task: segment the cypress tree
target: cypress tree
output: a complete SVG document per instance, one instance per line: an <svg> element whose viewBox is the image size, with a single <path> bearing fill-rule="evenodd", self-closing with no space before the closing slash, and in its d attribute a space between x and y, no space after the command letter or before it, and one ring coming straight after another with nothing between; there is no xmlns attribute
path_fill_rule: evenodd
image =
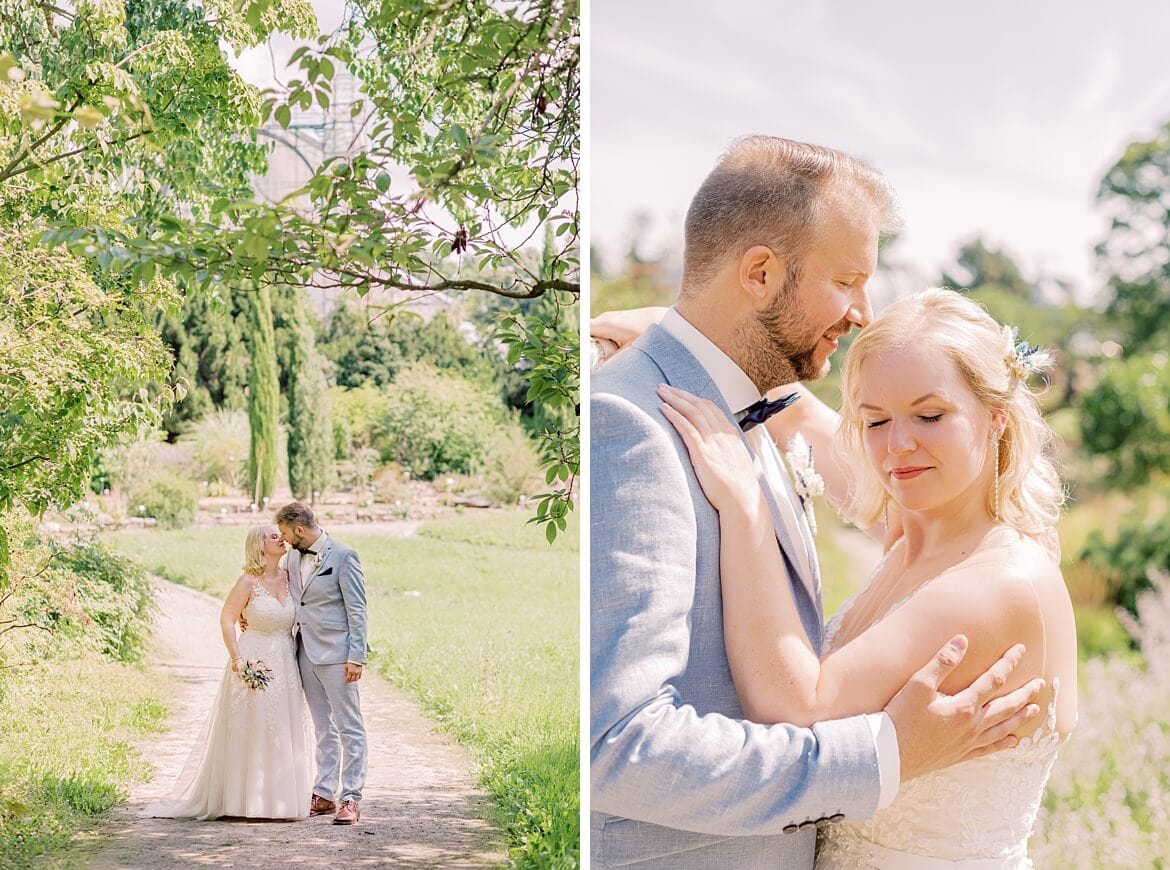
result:
<svg viewBox="0 0 1170 870"><path fill-rule="evenodd" d="M258 505L272 495L275 485L277 465L279 406L279 375L277 366L271 302L268 287L263 287L250 294L249 307L251 334L251 368L249 380L248 409L251 434L251 446L249 460L249 478L253 498Z"/></svg>
<svg viewBox="0 0 1170 870"><path fill-rule="evenodd" d="M323 360L316 350L313 331L304 314L302 306L295 340L292 344L287 375L289 412L287 453L290 489L298 500L312 502L332 481L333 438L328 389L323 368Z"/></svg>

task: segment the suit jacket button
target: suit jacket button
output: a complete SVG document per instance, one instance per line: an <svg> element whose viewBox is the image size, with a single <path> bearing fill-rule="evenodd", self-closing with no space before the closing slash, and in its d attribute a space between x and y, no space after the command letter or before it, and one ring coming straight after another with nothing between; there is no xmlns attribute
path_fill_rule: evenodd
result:
<svg viewBox="0 0 1170 870"><path fill-rule="evenodd" d="M798 826L799 830L806 830L811 829L816 827L816 822L811 820L807 820L803 822Z"/></svg>
<svg viewBox="0 0 1170 870"><path fill-rule="evenodd" d="M829 821L834 823L842 821L845 819L845 815L841 813L837 813L829 817Z"/></svg>
<svg viewBox="0 0 1170 870"><path fill-rule="evenodd" d="M798 825L794 824L790 824L783 827L783 832L789 834L797 832L799 829Z"/></svg>
<svg viewBox="0 0 1170 870"><path fill-rule="evenodd" d="M831 823L829 818L822 817L816 820L815 824L818 829L827 827Z"/></svg>

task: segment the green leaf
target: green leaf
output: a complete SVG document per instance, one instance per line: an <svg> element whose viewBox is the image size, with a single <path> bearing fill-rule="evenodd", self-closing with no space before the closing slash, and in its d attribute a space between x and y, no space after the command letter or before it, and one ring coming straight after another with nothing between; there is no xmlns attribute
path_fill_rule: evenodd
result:
<svg viewBox="0 0 1170 870"><path fill-rule="evenodd" d="M276 121L282 126L280 127L287 129L291 121L291 110L287 104L280 104L275 110L274 116Z"/></svg>
<svg viewBox="0 0 1170 870"><path fill-rule="evenodd" d="M97 127L103 121L105 117L103 113L97 109L91 106L82 106L73 112L74 119L83 127L91 130Z"/></svg>

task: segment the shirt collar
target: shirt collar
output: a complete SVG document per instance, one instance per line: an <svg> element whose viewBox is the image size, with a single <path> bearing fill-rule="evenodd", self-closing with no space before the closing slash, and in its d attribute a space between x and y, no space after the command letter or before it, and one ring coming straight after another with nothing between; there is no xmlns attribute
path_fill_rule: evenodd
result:
<svg viewBox="0 0 1170 870"><path fill-rule="evenodd" d="M716 345L678 312L675 307L670 307L658 324L687 349L706 371L719 390L724 400L733 413L738 414L762 397L755 385L742 369Z"/></svg>

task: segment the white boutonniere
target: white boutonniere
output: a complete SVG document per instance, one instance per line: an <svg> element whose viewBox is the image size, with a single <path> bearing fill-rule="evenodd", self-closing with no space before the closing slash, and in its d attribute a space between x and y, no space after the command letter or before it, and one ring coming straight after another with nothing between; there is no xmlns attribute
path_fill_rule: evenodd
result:
<svg viewBox="0 0 1170 870"><path fill-rule="evenodd" d="M816 471L813 463L812 448L798 432L791 440L785 456L793 480L794 488L800 499L811 534L815 536L817 532L817 527L812 497L822 495L824 491L824 480Z"/></svg>

